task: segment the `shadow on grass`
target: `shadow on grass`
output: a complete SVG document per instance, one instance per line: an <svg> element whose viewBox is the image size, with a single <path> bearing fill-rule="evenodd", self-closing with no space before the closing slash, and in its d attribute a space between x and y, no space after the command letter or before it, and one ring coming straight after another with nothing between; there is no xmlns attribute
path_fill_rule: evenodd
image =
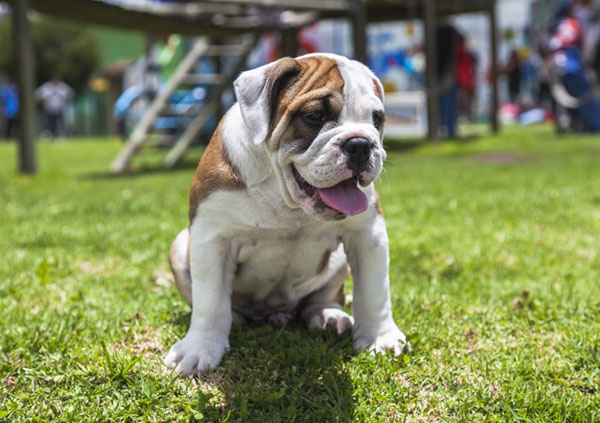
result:
<svg viewBox="0 0 600 423"><path fill-rule="evenodd" d="M144 164L136 166L125 172L121 173L114 173L109 170L85 174L82 177L89 179L119 179L153 175L158 174L167 174L180 171L184 171L192 173L198 165L198 159L191 159L191 158L182 161L170 168L163 166L162 163L158 164Z"/></svg>
<svg viewBox="0 0 600 423"><path fill-rule="evenodd" d="M385 148L387 151L398 152L409 151L433 143L425 138L405 138L389 139L385 138L384 143ZM435 142L435 144L450 144L459 146L459 145L472 143L478 141L481 137L475 134L471 134L449 139L441 139Z"/></svg>
<svg viewBox="0 0 600 423"><path fill-rule="evenodd" d="M230 349L217 369L201 377L199 382L211 385L212 391L221 392L224 398L218 401L211 400L215 394L198 391L196 404L201 404L199 410L207 421L242 421L246 422L297 421L348 422L352 420L355 413L354 387L345 365L352 357L352 340L350 334L338 336L331 331L308 329L299 321L294 321L282 328L258 325L233 325L230 337ZM173 324L189 325L189 312L175 317Z"/></svg>

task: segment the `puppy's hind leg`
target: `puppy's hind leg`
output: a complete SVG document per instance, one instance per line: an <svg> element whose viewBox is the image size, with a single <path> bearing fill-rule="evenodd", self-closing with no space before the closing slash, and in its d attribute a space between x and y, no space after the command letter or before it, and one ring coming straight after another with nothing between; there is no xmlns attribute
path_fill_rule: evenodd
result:
<svg viewBox="0 0 600 423"><path fill-rule="evenodd" d="M300 316L309 328L314 328L325 329L330 327L338 334L352 330L354 322L352 317L343 310L344 299L343 288L344 281L349 274L349 268L346 262L346 257L341 247L331 254L327 268L325 271L328 279L327 284L322 288L310 294L303 302L303 307L300 312Z"/></svg>
<svg viewBox="0 0 600 423"><path fill-rule="evenodd" d="M169 254L169 261L174 278L178 289L181 295L188 304L192 305L191 273L190 270L190 241L189 228L184 228L177 236L171 246Z"/></svg>

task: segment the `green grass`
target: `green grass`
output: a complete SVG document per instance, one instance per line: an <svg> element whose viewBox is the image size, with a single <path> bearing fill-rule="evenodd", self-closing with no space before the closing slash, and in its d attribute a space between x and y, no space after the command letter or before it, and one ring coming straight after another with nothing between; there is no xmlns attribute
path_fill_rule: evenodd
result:
<svg viewBox="0 0 600 423"><path fill-rule="evenodd" d="M160 363L169 346L186 333L190 312L166 276L168 247L175 234L187 224L187 192L199 151L192 151L182 167L166 173L155 166L161 156L152 150L144 153L132 175L113 177L105 171L121 145L115 140L39 143L40 173L35 178L15 174L16 152L13 145L0 145L0 422L58 421L361 422L399 421L416 422L591 422L600 421L600 137L556 137L548 126L526 129L508 128L499 136L429 146L404 142L389 143L387 170L378 183L390 237L392 296L396 321L413 342L414 354L395 358L352 353L349 337L306 329L296 322L281 330L268 327L233 327L230 351L219 368L200 380L175 378Z"/></svg>

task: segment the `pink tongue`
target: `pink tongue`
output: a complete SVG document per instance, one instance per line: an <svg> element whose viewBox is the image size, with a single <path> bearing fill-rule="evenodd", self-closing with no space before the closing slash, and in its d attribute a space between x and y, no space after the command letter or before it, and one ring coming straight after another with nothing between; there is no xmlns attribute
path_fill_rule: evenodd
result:
<svg viewBox="0 0 600 423"><path fill-rule="evenodd" d="M322 201L330 207L351 216L361 213L367 209L368 205L367 197L357 186L353 179L348 179L328 188L318 188Z"/></svg>

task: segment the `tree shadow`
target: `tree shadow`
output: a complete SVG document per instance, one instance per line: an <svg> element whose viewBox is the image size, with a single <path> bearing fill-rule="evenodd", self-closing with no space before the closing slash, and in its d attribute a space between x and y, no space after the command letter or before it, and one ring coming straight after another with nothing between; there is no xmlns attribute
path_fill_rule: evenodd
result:
<svg viewBox="0 0 600 423"><path fill-rule="evenodd" d="M99 172L94 172L83 175L85 179L92 179L103 180L118 179L139 177L152 175L167 174L167 173L172 174L178 172L189 172L194 170L197 168L199 159L191 159L183 160L169 169L161 164L142 164L134 167L122 173L114 173L108 170Z"/></svg>
<svg viewBox="0 0 600 423"><path fill-rule="evenodd" d="M184 308L178 307L170 313L167 320L169 324L187 329L190 323L191 316L191 312L188 308ZM185 304L185 302L181 297L181 301Z"/></svg>
<svg viewBox="0 0 600 423"><path fill-rule="evenodd" d="M463 136L447 139L442 139L432 142L425 138L407 138L385 139L384 142L385 150L393 152L400 152L413 150L433 143L437 145L449 144L456 145L467 144L475 142L479 140L481 136L477 134L468 134Z"/></svg>
<svg viewBox="0 0 600 423"><path fill-rule="evenodd" d="M384 147L386 151L398 152L409 151L418 148L427 144L426 139L422 138L404 138L400 139L384 139Z"/></svg>
<svg viewBox="0 0 600 423"><path fill-rule="evenodd" d="M466 144L468 144L476 142L482 138L482 135L476 134L469 134L465 135L461 135L461 136L448 139L440 140L441 144L445 142L457 145Z"/></svg>

